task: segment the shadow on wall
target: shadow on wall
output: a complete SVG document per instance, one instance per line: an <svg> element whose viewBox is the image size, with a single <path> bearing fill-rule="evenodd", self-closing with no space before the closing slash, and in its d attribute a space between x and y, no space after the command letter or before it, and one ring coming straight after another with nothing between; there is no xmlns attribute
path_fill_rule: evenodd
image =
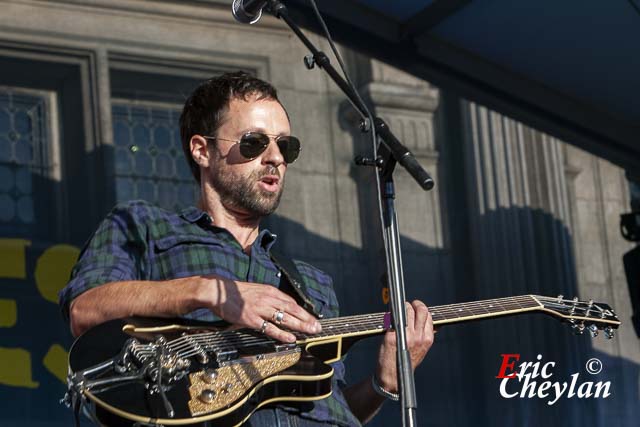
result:
<svg viewBox="0 0 640 427"><path fill-rule="evenodd" d="M574 336L568 328L543 315L528 315L444 327L438 332L435 345L416 374L420 426L505 426L510 425L629 426L639 415L638 377L640 372L638 364L592 349L588 336ZM55 377L43 361L53 343L58 342L67 348L70 343L67 329L55 304L42 299L36 286L39 260L51 246L35 240L25 249L25 278L3 279L3 298L16 299L18 309L18 321L14 327L0 329L1 347L20 347L31 353L33 367L31 387L19 387L0 384L0 392L12 396L3 418L10 425L23 425L26 419L41 420L47 417L52 424L67 425L71 414L57 403L64 390L62 379ZM281 250L317 265L334 276L343 314L383 311L380 278L372 273L381 261L370 259L361 249L331 241L308 231L298 223L276 216L268 221L268 227L280 235ZM456 281L438 282L428 277L459 277L456 251L448 252L427 247L417 242L402 238L408 298L420 298L432 306L474 299L473 294L488 298L527 293L556 294L561 291L573 295L550 278L541 285L519 282L494 284L481 289L478 281ZM520 354L520 361L536 362L536 356L541 353L543 362L556 362L550 382L570 382L572 374L579 373L581 382L611 381L609 398L597 400L561 397L553 406L544 398L504 398L500 396L497 375L502 361L501 354ZM374 367L378 339L373 338L360 342L347 356L348 379L353 382L370 375ZM399 405L388 402L370 426L398 425ZM603 372L592 376L585 371L586 360L596 357L602 361ZM550 220L549 216L531 210L528 215L540 216L540 220ZM452 287L456 294L466 294L465 298L450 298ZM512 393L520 389L515 382L507 389ZM553 270L543 262L536 268ZM468 251L469 242L458 242ZM622 319L624 327L631 327L627 319ZM501 263L494 263L492 268L499 268Z"/></svg>
<svg viewBox="0 0 640 427"><path fill-rule="evenodd" d="M538 314L448 326L438 332L435 345L416 374L420 426L499 426L516 425L632 426L640 415L638 388L639 364L593 349L587 336L574 336L569 329L549 318ZM568 230L545 211L521 208L500 210L471 221L464 214L458 220L490 233L451 233L450 249L435 249L406 238L402 239L408 299L420 298L432 306L481 299L530 293L576 295L574 264L570 243L562 256L557 254L558 242L571 242ZM2 278L2 298L16 300L18 320L14 326L0 329L1 350L23 348L30 356L29 379L27 386L0 384L0 394L10 396L2 425L36 424L46 419L49 425L67 425L72 414L57 403L64 392L63 374L57 375L51 360L59 361L70 343L68 330L54 301L46 298L38 284L38 267L43 265L42 257L58 240L57 236L35 235L31 237L5 230L4 238L31 238L31 245L23 246L24 274L20 277ZM334 277L343 315L384 310L380 277L382 261L371 256L372 251L333 241L308 231L303 225L275 215L264 224L278 235L282 252L319 266ZM610 397L598 400L561 397L555 405L547 405L548 398L502 398L499 391L500 380L496 379L502 361L501 354L517 354L525 361L535 362L539 353L544 361L555 361L551 382L570 382L572 374L579 373L580 382L610 381ZM348 378L352 383L369 376L374 368L378 338L360 342L347 356ZM399 405L388 402L370 426L398 425ZM596 357L602 361L603 372L592 376L585 371L586 360ZM92 219L87 217L78 229L93 229ZM474 240L493 241L483 252ZM84 237L72 239L74 245L81 245ZM624 328L631 327L627 319L622 319ZM514 382L511 392L519 389ZM14 373L23 367L15 365Z"/></svg>
<svg viewBox="0 0 640 427"><path fill-rule="evenodd" d="M575 336L569 326L542 314L523 315L448 326L440 329L436 336L436 343L416 373L416 386L419 404L418 417L420 425L439 426L508 426L515 425L622 426L633 425L640 414L638 388L639 364L593 349L589 335ZM402 238L407 299L424 299L430 306L524 294L554 296L562 294L570 298L577 294L570 235L564 225L544 211L525 208L497 210L476 220L475 226L493 232L481 238L492 242L480 255L474 255L473 237L459 238L453 232L450 251L431 248L409 239ZM318 266L333 276L343 315L385 310L381 295L382 285L377 271L382 259L370 259L369 251L326 239L307 231L303 225L275 215L265 225L279 236L282 251ZM500 379L496 379L503 359L501 354L520 354L516 369L521 362L537 362L537 356L541 354L541 363L554 362L549 379L536 378L536 397L503 397L500 393ZM370 375L373 370L379 339L373 338L359 342L346 357L348 380L354 382ZM591 382L593 396L596 383L610 381L608 398L568 397L573 374L578 374L574 390L577 394L581 384ZM387 403L370 425L377 426L399 425L399 404ZM590 375L584 365L591 358L598 358L604 367L598 375ZM511 379L505 390L510 394L522 391L523 384ZM554 387L562 387L566 381L568 387L554 404ZM559 384L537 394L539 387L546 381ZM622 319L624 328L630 326L627 319ZM593 296L577 295L586 301ZM583 386L581 395L587 392L588 384ZM527 228L514 229L525 223ZM529 395L531 388L525 390L525 396ZM602 334L595 339L605 340Z"/></svg>

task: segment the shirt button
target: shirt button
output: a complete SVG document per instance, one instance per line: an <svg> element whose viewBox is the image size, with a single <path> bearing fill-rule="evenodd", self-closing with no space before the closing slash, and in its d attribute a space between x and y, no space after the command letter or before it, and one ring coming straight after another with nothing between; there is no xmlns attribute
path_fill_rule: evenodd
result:
<svg viewBox="0 0 640 427"><path fill-rule="evenodd" d="M276 275L279 279L281 276L281 272L280 271L276 273Z"/></svg>

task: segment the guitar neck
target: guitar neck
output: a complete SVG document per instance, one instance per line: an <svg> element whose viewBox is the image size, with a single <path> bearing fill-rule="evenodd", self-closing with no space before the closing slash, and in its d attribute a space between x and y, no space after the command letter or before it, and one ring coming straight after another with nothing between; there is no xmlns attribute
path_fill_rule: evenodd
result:
<svg viewBox="0 0 640 427"><path fill-rule="evenodd" d="M534 295L524 295L522 296L510 297L463 303L435 306L429 308L435 326L483 319L529 312L543 309L542 305ZM308 335L300 333L295 333L300 343L322 340L334 337L354 337L381 334L392 328L390 313L379 313L341 317L321 320L322 332L314 335Z"/></svg>
<svg viewBox="0 0 640 427"><path fill-rule="evenodd" d="M611 308L604 303L584 302L577 299L567 300L559 296L555 298L532 295L517 296L429 307L435 326L472 321L509 315L514 315L537 311L555 316L557 320L569 323L579 335L587 329L594 337L601 328L607 337L613 337L613 329L619 328L620 322ZM128 333L163 333L171 331L184 331L189 329L198 331L186 337L179 337L169 343L175 347L188 347L193 354L204 351L237 353L237 347L259 346L273 343L272 339L249 329L237 329L205 331L199 326L186 327L174 324L147 328L134 325L126 325L123 330ZM322 332L311 335L290 331L296 336L298 344L302 344L330 340L334 338L350 338L357 339L384 333L392 328L390 313L385 312L325 319L321 320Z"/></svg>

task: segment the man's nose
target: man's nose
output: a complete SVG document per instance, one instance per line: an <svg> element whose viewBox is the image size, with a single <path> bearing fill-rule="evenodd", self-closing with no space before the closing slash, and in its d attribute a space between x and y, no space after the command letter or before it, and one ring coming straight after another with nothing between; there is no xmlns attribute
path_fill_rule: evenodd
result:
<svg viewBox="0 0 640 427"><path fill-rule="evenodd" d="M284 158L280 149L276 142L274 138L270 138L270 142L262 156L262 162L265 163L273 164L277 166L284 163Z"/></svg>

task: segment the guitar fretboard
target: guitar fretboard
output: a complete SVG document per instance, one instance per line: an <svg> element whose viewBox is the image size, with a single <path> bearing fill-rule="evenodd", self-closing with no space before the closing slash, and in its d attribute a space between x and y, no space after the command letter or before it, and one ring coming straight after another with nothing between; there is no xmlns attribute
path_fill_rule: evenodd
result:
<svg viewBox="0 0 640 427"><path fill-rule="evenodd" d="M531 295L501 298L464 303L460 303L429 307L435 325L460 322L477 318L494 317L540 308L541 304ZM322 332L318 334L310 335L295 332L296 337L302 341L314 340L336 336L371 334L381 333L389 329L388 313L376 313L374 314L357 315L321 320Z"/></svg>
<svg viewBox="0 0 640 427"><path fill-rule="evenodd" d="M559 296L555 298L532 295L518 296L429 307L435 326L536 311L540 311L555 315L568 322L581 333L586 328L603 328L607 337L613 337L613 330L621 324L610 307L603 303L586 302L576 299L566 300ZM138 327L134 325L126 325L122 330L130 334L161 334L180 331L180 336L161 345L169 352L181 358L196 356L205 363L212 354L220 361L231 360L239 354L263 354L265 346L288 350L290 347L278 348L283 345L262 333L251 328L216 330L188 327L187 333L181 325L163 325L155 327ZM311 343L334 338L364 337L383 333L391 328L390 313L376 313L335 318L320 320L323 328L321 333L310 335L294 332L299 347ZM131 344L136 358L145 359L158 356L158 342L139 343L135 341Z"/></svg>
<svg viewBox="0 0 640 427"><path fill-rule="evenodd" d="M275 343L272 339L253 330L240 329L238 330L212 331L200 331L181 336L169 342L167 347L182 357L188 357L209 352L218 354L239 349L243 349ZM495 317L540 309L542 306L535 296L528 295L429 307L435 326L450 323L454 323L483 318ZM311 335L294 332L299 344L335 337L361 336L381 334L391 328L391 322L390 313L379 313L348 316L321 320L322 332ZM150 347L138 350L142 353L149 355L154 354L154 349Z"/></svg>

